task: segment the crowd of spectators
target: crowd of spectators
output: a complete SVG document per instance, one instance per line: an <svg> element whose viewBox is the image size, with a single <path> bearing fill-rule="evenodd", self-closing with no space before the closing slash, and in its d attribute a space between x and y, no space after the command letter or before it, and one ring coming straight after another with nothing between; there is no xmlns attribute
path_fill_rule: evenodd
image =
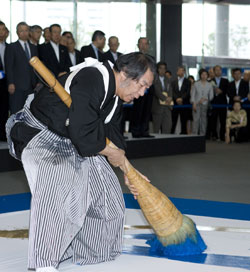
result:
<svg viewBox="0 0 250 272"><path fill-rule="evenodd" d="M250 122L246 121L250 119L250 72L245 72L243 78L241 69L238 68L232 69L232 73L233 81L229 82L226 78L222 77L222 70L221 66L217 65L207 70L202 68L199 72L199 80L195 81L194 77L190 75L186 80L185 75L185 68L181 66L177 68L176 78L172 80L167 70L167 66L165 63L165 76L159 66L163 62L159 62L157 66L158 73L155 80L155 86L154 99L158 98L158 107L162 108L161 111L165 112L167 108L172 110L172 126L171 133L176 133L176 123L179 115L180 131L181 134L187 134L204 135L208 139L220 141L224 141L229 144L232 141L241 142L250 140ZM155 133L165 133L166 122L171 122L165 118L160 127L153 125ZM159 78L162 84L160 92L159 91ZM166 91L169 95L166 97L162 96ZM163 83L168 79L171 83ZM172 101L173 106L169 106ZM162 119L164 115L162 112ZM165 105L163 102L165 99ZM153 117L153 123L155 122Z"/></svg>
<svg viewBox="0 0 250 272"><path fill-rule="evenodd" d="M162 61L157 64L157 72L153 85L146 91L145 95L136 99L129 105L124 105L123 121L121 130L125 130L125 122L129 121L129 130L134 138L145 137L155 137L149 134L150 128L149 124L152 119L152 131L156 133L171 134L178 133L178 126L180 134L189 134L204 135L209 139L229 142L233 140L240 142L250 140L250 122L246 122L250 117L250 111L249 74L245 73L242 79L242 71L238 68L232 69L232 76L234 80L230 82L222 76L222 68L217 65L208 70L203 69L199 70L199 80L195 81L194 77L190 75L186 77L185 66L179 66L176 73L168 70L167 63ZM109 50L104 52L106 40L105 33L99 30L95 31L92 36L92 43L86 46L82 46L80 51L76 49L75 39L70 31L62 32L60 24L54 24L43 29L38 25L30 26L24 22L19 23L16 28L18 40L9 44L5 43L9 33L4 23L0 21L0 140L6 140L5 131L5 124L9 114L15 113L22 108L28 95L38 88L41 82L29 64L30 58L37 55L57 78L68 72L70 67L78 64L84 61L86 57L95 58L102 62L108 60L114 63L121 54L118 50L120 40L114 36L109 37L108 42ZM140 37L137 45L140 52L147 54L149 49L149 42L147 38ZM44 43L40 44L40 39L43 34Z"/></svg>

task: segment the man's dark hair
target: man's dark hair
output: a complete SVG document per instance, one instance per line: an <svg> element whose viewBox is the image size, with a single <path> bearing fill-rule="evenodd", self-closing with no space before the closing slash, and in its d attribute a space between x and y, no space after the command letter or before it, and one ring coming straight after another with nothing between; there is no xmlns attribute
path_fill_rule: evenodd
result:
<svg viewBox="0 0 250 272"><path fill-rule="evenodd" d="M62 34L62 36L64 36L68 34L72 35L71 36L72 39L73 37L73 36L72 32L68 31L64 31Z"/></svg>
<svg viewBox="0 0 250 272"><path fill-rule="evenodd" d="M5 23L1 21L0 20L0 25L4 25L5 27Z"/></svg>
<svg viewBox="0 0 250 272"><path fill-rule="evenodd" d="M235 73L236 71L240 71L241 74L242 72L243 71L239 68L236 68L232 69L232 72Z"/></svg>
<svg viewBox="0 0 250 272"><path fill-rule="evenodd" d="M119 72L123 71L126 75L128 79L129 78L133 80L139 80L145 73L148 69L155 75L156 71L156 67L155 62L152 57L146 54L144 54L140 52L133 52L135 53L131 53L120 56L115 63L114 68L115 72Z"/></svg>
<svg viewBox="0 0 250 272"><path fill-rule="evenodd" d="M38 29L42 31L42 30L41 26L37 25L34 25L30 27L30 31L32 32L38 30Z"/></svg>
<svg viewBox="0 0 250 272"><path fill-rule="evenodd" d="M51 31L52 33L52 28L55 27L59 27L61 30L61 26L58 24L53 24L49 26L50 33Z"/></svg>
<svg viewBox="0 0 250 272"><path fill-rule="evenodd" d="M207 77L208 75L208 71L206 69L202 68L199 70L199 78L201 78L202 73L205 73L203 72L207 73Z"/></svg>
<svg viewBox="0 0 250 272"><path fill-rule="evenodd" d="M213 68L214 72L216 68L220 68L222 71L222 67L219 65L215 65Z"/></svg>
<svg viewBox="0 0 250 272"><path fill-rule="evenodd" d="M149 44L149 39L146 37L140 37L138 40L137 44L139 44L142 39L146 39Z"/></svg>
<svg viewBox="0 0 250 272"><path fill-rule="evenodd" d="M158 72L158 70L160 66L165 66L165 70L167 71L167 63L163 61L161 61L157 63L156 68L157 74Z"/></svg>
<svg viewBox="0 0 250 272"><path fill-rule="evenodd" d="M181 65L177 67L177 72L179 69L183 69L186 73L186 69L184 65Z"/></svg>
<svg viewBox="0 0 250 272"><path fill-rule="evenodd" d="M97 38L101 38L105 37L105 33L99 30L97 30L93 33L92 38L92 42L96 40Z"/></svg>
<svg viewBox="0 0 250 272"><path fill-rule="evenodd" d="M21 22L19 23L18 23L16 27L16 31L18 31L18 28L21 26L27 26L30 31L30 26L25 22Z"/></svg>
<svg viewBox="0 0 250 272"><path fill-rule="evenodd" d="M166 70L166 73L170 73L168 74L172 75L172 72L170 70Z"/></svg>

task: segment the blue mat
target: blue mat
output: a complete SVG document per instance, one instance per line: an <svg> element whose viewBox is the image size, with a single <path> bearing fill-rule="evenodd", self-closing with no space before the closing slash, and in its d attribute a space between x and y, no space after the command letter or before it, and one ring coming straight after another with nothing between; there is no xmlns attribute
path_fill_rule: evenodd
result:
<svg viewBox="0 0 250 272"><path fill-rule="evenodd" d="M176 207L184 214L222 218L234 219L243 220L250 220L250 204L246 204L226 202L209 201L205 200L190 199L174 198L170 198ZM0 196L0 213L5 213L26 210L30 209L31 193L24 193L22 194L8 195L4 196ZM133 197L131 194L124 194L126 208L131 209L138 209L140 208L137 201Z"/></svg>

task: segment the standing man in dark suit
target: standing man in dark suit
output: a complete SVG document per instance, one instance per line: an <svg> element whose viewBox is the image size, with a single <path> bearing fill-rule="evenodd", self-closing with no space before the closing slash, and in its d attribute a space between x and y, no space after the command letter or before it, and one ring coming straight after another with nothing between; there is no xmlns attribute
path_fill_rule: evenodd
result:
<svg viewBox="0 0 250 272"><path fill-rule="evenodd" d="M30 43L34 44L36 46L40 45L39 44L40 38L42 34L42 28L38 25L34 25L30 27L30 40L29 38Z"/></svg>
<svg viewBox="0 0 250 272"><path fill-rule="evenodd" d="M226 105L227 105L227 95L228 91L229 83L227 79L222 77L222 71L221 66L217 65L213 67L215 77L212 80L214 88L214 97L211 103L219 106ZM219 117L220 125L220 136L219 138L221 141L225 141L225 133L227 112L227 108L225 107L214 107L212 110L211 123L212 137L215 141L216 140L218 139L217 130L217 123Z"/></svg>
<svg viewBox="0 0 250 272"><path fill-rule="evenodd" d="M122 55L122 53L118 52L117 52L119 45L119 41L117 37L115 36L111 36L108 41L108 45L110 49L105 53L104 54L104 59L107 60L111 61L112 63L116 63L115 62L118 58L118 57Z"/></svg>
<svg viewBox="0 0 250 272"><path fill-rule="evenodd" d="M236 68L232 70L232 74L234 79L233 81L229 83L229 89L228 94L230 101L229 100L230 105L233 105L234 101L239 101L243 102L243 105L250 105L249 94L249 83L242 79L242 73L240 68ZM247 116L247 136L249 140L250 138L250 108L246 108Z"/></svg>
<svg viewBox="0 0 250 272"><path fill-rule="evenodd" d="M249 84L245 81L242 79L242 75L241 70L242 69L236 68L231 72L233 72L232 74L234 79L233 81L229 83L228 95L230 100L229 101L230 105L232 105L234 101L240 101L248 96L249 90Z"/></svg>
<svg viewBox="0 0 250 272"><path fill-rule="evenodd" d="M24 22L22 22L17 25L17 34L19 39L15 42L10 44L6 49L5 54L5 67L6 71L8 88L9 96L9 104L11 113L15 113L23 108L26 99L28 95L32 93L37 83L37 78L32 68L29 63L29 59L34 56L37 56L37 47L33 45L28 42L29 36L29 26Z"/></svg>
<svg viewBox="0 0 250 272"><path fill-rule="evenodd" d="M57 77L64 74L69 71L69 68L71 65L70 57L69 56L67 47L64 46L60 44L61 34L61 26L57 24L52 24L50 27L51 39L48 43L44 44L39 47L39 56L40 58L50 71Z"/></svg>
<svg viewBox="0 0 250 272"><path fill-rule="evenodd" d="M92 42L91 44L87 46L83 46L81 49L81 58L83 62L85 58L90 57L97 59L101 62L104 60L102 51L105 45L106 40L105 35L105 33L99 30L97 30L93 33L92 38Z"/></svg>
<svg viewBox="0 0 250 272"><path fill-rule="evenodd" d="M157 62L157 74L154 81L154 93L152 107L152 113L153 125L154 133L158 133L169 134L171 133L172 121L172 113L171 115L172 108L171 103L172 105L172 88L170 79L166 77L167 64L164 62Z"/></svg>
<svg viewBox="0 0 250 272"><path fill-rule="evenodd" d="M155 137L151 135L149 133L149 125L151 114L152 103L153 99L154 88L153 84L150 88L146 89L145 94L145 95L138 98L139 99L134 99L134 102L132 110L131 131L133 137L135 138L148 137L146 138L151 138ZM145 37L140 37L137 45L141 53L147 54L149 47L149 40Z"/></svg>
<svg viewBox="0 0 250 272"><path fill-rule="evenodd" d="M5 60L4 62L6 48L8 45L6 42L7 34L7 30L5 25L1 20L0 22L0 141L6 141L5 126L6 123L8 118L8 91L6 79L5 68Z"/></svg>
<svg viewBox="0 0 250 272"><path fill-rule="evenodd" d="M190 96L191 82L186 78L185 77L185 67L183 66L179 66L177 70L177 79L175 79L172 83L173 97L174 105L178 108L174 108L172 112L172 125L171 134L175 133L176 126L177 124L178 118L180 115L181 127L181 134L187 134L186 123L187 125L187 110L184 106L188 104L190 104Z"/></svg>
<svg viewBox="0 0 250 272"><path fill-rule="evenodd" d="M71 62L71 66L77 65L77 64L81 63L81 60L80 51L75 48L75 42L74 38L72 38L68 37L67 45L70 58Z"/></svg>

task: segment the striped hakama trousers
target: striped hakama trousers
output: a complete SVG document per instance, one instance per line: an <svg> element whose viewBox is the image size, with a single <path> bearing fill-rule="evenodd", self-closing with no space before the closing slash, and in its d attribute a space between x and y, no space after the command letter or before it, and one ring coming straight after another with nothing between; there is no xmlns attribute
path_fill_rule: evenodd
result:
<svg viewBox="0 0 250 272"><path fill-rule="evenodd" d="M29 184L32 195L30 220L29 239L28 267L32 269L40 267L52 266L57 267L61 261L72 257L72 262L80 265L97 263L112 260L121 253L125 210L123 196L119 182L117 178L105 157L100 155L88 157L80 157L69 139L60 136L50 131L33 116L26 106L23 111L18 113L18 118L11 117L7 125L9 129L16 121L22 121L31 126L42 130L28 143L22 153L22 162ZM9 137L8 141L11 149L11 141Z"/></svg>

